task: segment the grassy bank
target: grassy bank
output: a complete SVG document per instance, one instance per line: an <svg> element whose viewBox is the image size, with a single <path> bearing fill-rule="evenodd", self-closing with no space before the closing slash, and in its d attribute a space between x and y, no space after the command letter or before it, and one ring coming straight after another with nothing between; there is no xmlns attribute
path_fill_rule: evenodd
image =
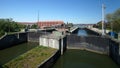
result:
<svg viewBox="0 0 120 68"><path fill-rule="evenodd" d="M37 46L39 47L36 47L29 51L20 56L9 62L3 65L3 68L36 68L37 66L38 65L43 61L49 57L54 53L55 53L56 50L54 49L41 46Z"/></svg>

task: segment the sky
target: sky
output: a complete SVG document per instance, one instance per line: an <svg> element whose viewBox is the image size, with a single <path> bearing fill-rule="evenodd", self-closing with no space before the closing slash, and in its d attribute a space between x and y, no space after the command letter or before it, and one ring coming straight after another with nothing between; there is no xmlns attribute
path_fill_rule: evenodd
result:
<svg viewBox="0 0 120 68"><path fill-rule="evenodd" d="M103 3L106 7L105 12L105 14L112 13L118 9L119 7L120 9L120 0L0 0L0 18L11 18L15 21L20 22L37 22L38 20L38 12L39 14L39 21L61 20L65 22L66 23L68 22L76 24L93 24L98 22L101 21L102 17L102 11L101 13L102 9L101 6Z"/></svg>

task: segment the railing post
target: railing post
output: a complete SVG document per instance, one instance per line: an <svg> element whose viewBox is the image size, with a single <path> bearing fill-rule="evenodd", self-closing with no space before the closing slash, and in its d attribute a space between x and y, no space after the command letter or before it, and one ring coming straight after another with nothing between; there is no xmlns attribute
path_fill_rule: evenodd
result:
<svg viewBox="0 0 120 68"><path fill-rule="evenodd" d="M17 37L19 40L19 34L18 32Z"/></svg>
<svg viewBox="0 0 120 68"><path fill-rule="evenodd" d="M60 35L61 43L61 55L63 55L63 37L62 39Z"/></svg>

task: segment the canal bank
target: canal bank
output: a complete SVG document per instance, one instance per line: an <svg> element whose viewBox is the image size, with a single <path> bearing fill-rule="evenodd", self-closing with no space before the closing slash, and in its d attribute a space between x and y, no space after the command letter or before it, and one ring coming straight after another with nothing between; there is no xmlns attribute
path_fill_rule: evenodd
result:
<svg viewBox="0 0 120 68"><path fill-rule="evenodd" d="M27 42L29 43L25 43L21 44L11 47L4 49L0 50L0 66L15 58L30 50L35 47L38 46L38 43L33 42L35 43L31 42Z"/></svg>

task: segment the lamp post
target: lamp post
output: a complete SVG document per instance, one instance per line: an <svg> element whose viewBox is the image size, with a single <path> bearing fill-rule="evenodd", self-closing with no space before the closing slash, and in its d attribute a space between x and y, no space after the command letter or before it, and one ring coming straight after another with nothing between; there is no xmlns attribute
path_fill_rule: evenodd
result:
<svg viewBox="0 0 120 68"><path fill-rule="evenodd" d="M104 26L105 18L105 7L103 3L102 5L102 35L105 35L105 24Z"/></svg>
<svg viewBox="0 0 120 68"><path fill-rule="evenodd" d="M38 17L37 26L37 33L39 29L38 22L39 24L39 12L38 10L38 14L37 19Z"/></svg>

